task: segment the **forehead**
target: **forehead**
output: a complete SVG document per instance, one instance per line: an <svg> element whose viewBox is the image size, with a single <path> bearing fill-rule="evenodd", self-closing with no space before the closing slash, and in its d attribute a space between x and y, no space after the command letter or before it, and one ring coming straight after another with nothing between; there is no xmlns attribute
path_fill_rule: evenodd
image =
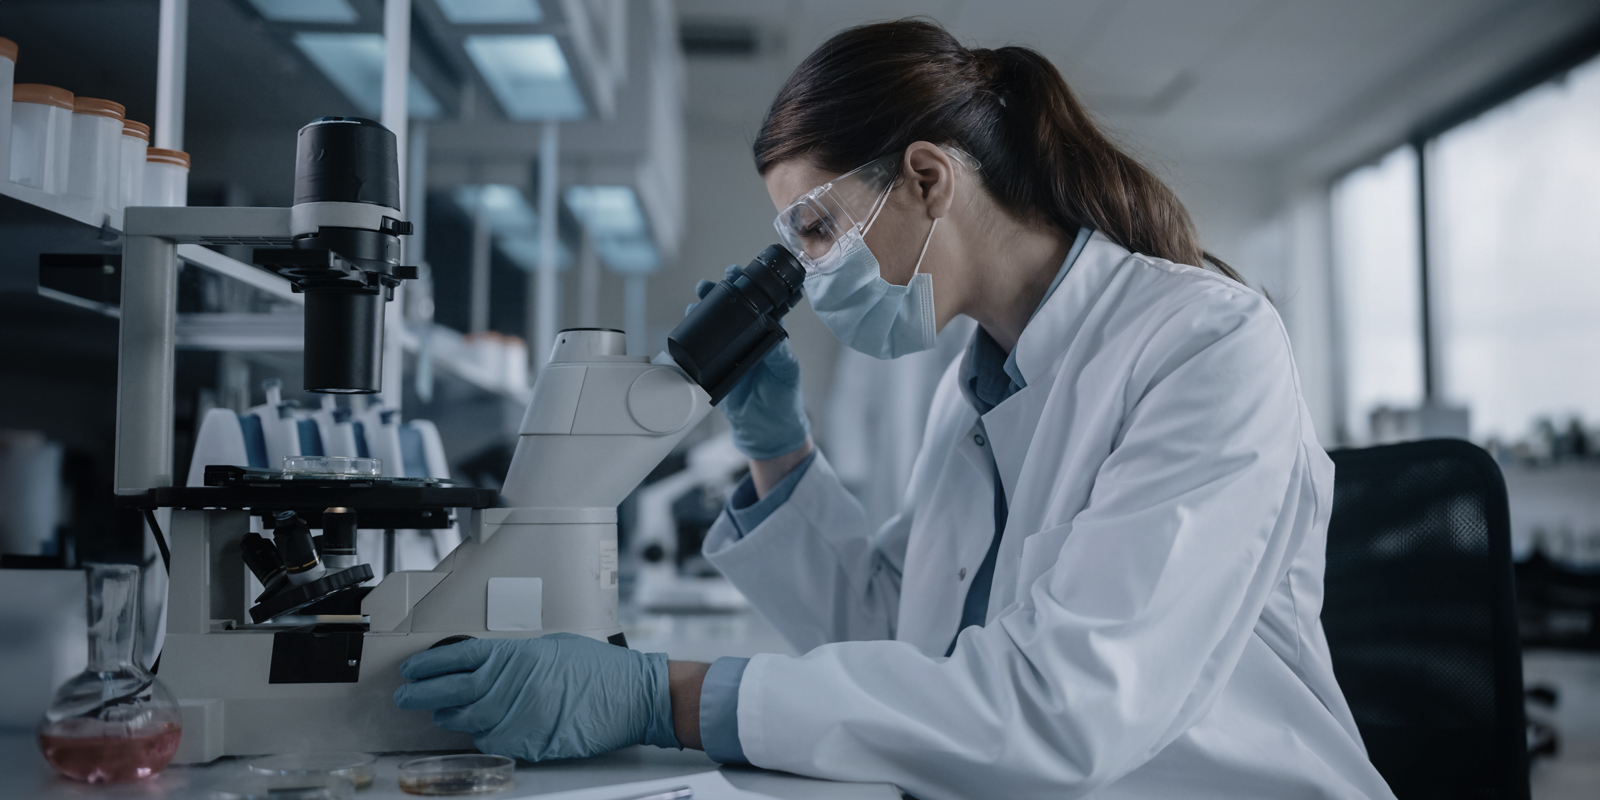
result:
<svg viewBox="0 0 1600 800"><path fill-rule="evenodd" d="M837 178L840 174L822 170L802 159L779 162L768 170L764 179L775 208L782 209L810 190Z"/></svg>

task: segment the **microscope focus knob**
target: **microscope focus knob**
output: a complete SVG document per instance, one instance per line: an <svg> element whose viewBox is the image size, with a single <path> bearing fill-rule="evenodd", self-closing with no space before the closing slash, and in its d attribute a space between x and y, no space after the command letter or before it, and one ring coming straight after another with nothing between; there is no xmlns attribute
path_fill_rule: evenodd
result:
<svg viewBox="0 0 1600 800"><path fill-rule="evenodd" d="M684 426L694 414L696 400L694 385L678 371L667 367L658 367L643 371L632 383L628 391L627 400L628 411L638 425L651 433L664 434L675 432Z"/></svg>

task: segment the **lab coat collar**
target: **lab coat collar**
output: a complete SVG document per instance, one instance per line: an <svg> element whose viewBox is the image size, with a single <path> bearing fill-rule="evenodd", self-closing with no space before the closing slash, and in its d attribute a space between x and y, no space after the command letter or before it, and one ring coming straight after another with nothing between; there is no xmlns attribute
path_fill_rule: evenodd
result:
<svg viewBox="0 0 1600 800"><path fill-rule="evenodd" d="M1012 499L1028 448L1050 393L1051 375L1085 321L1088 311L1131 253L1095 231L1057 289L1052 293L1023 330L1013 354L1027 384L981 417L1008 500Z"/></svg>
<svg viewBox="0 0 1600 800"><path fill-rule="evenodd" d="M1057 288L1050 294L1023 330L1013 352L1017 367L1028 387L1043 378L1060 360L1062 354L1083 324L1085 314L1116 272L1117 268L1130 256L1130 252L1110 240L1102 232L1094 231Z"/></svg>

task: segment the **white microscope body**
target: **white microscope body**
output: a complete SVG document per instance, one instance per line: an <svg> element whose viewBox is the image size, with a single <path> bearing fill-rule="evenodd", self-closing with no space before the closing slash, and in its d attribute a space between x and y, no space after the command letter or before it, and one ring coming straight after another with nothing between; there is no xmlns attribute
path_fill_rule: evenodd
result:
<svg viewBox="0 0 1600 800"><path fill-rule="evenodd" d="M325 116L302 128L297 149L295 204L292 208L133 207L125 211L114 500L120 519L143 516L154 534L165 526L170 546L167 629L158 674L180 700L184 726L176 763L206 762L222 756L320 750L407 751L471 749L471 737L434 727L429 713L398 710L392 699L403 660L434 645L463 637L529 637L567 631L625 645L617 619L617 506L784 335L779 319L802 297L803 269L792 253L769 246L737 276L720 282L668 337L669 356L627 357L622 332L590 329L562 331L536 382L498 508L492 492L404 478L320 481L241 472L205 487L173 486L173 438L178 259L214 261L206 245L261 245L252 260L305 294L305 387L312 392L369 393L380 390L385 304L401 281L417 277L416 268L400 265L399 237L411 230L398 216L398 175L394 135L368 119ZM303 536L329 508L370 528L444 528L457 521L465 538L434 570L392 572L353 606L367 565L350 566L253 601L247 592L246 563L260 567L264 542L249 536L251 519L293 510ZM250 282L264 278L229 261L230 274ZM302 609L318 622L303 626L284 619Z"/></svg>
<svg viewBox="0 0 1600 800"><path fill-rule="evenodd" d="M536 381L502 497L513 507L461 511L469 536L433 570L391 572L360 604L370 626L351 655L359 676L354 682L272 682L275 636L271 628L229 625L242 608L237 542L247 529L245 511L174 510L172 525L173 576L169 626L160 675L180 698L185 716L179 763L205 762L221 756L324 749L395 751L472 748L470 737L435 728L428 713L398 710L390 697L402 681L397 668L404 659L450 636L523 637L568 631L618 643L616 506L712 408L707 393L666 358L626 357L621 331L562 331L551 358ZM318 633L301 633L313 645Z"/></svg>

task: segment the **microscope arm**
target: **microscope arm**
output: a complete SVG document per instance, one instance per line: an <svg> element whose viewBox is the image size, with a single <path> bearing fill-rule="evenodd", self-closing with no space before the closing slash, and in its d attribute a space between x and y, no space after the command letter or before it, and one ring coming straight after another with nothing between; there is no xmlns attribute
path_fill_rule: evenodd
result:
<svg viewBox="0 0 1600 800"><path fill-rule="evenodd" d="M569 631L609 640L621 634L616 620L618 567L616 508L742 377L787 335L778 321L802 296L803 268L793 255L775 244L709 292L668 336L668 350L653 360L628 356L622 331L574 328L559 333L548 362L540 369L501 493L504 507L485 510L470 526L472 535L432 571L443 579L391 573L362 603L374 631L504 635Z"/></svg>
<svg viewBox="0 0 1600 800"><path fill-rule="evenodd" d="M552 361L541 371L519 433L518 442L502 493L505 504L517 508L614 507L620 503L711 410L710 397L663 353L654 362L618 355L591 355L568 359L576 339L598 339L612 332L567 331L560 334Z"/></svg>

